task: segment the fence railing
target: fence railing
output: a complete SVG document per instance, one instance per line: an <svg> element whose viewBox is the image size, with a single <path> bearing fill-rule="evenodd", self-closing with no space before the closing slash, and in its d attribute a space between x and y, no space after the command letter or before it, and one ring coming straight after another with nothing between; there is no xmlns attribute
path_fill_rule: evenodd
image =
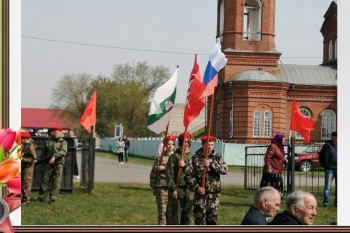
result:
<svg viewBox="0 0 350 233"><path fill-rule="evenodd" d="M245 189L252 189L256 190L260 188L260 183L263 172L265 154L268 146L247 146L245 152L245 163L244 186ZM310 170L306 171L300 171L302 165L296 166L295 167L294 185L293 189L301 189L306 191L315 192L322 192L323 190L322 186L324 185L324 169L317 163L311 163ZM284 187L283 191L287 192L292 189L290 189L290 182L288 178L288 170L292 166L285 166L283 170L282 176L284 184ZM288 146L286 146L284 151L288 151L286 156L290 157L290 150L288 150Z"/></svg>

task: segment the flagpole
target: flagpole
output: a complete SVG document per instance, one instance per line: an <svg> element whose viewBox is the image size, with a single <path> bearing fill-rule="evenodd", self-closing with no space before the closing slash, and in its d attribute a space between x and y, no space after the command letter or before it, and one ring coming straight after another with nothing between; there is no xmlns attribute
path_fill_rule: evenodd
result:
<svg viewBox="0 0 350 233"><path fill-rule="evenodd" d="M207 136L206 147L205 149L203 148L205 150L204 152L205 157L206 161L208 157L208 152L209 140L211 128L212 116L214 100L214 96L215 90L213 94L211 97L211 102L209 118L208 125ZM205 187L205 182L207 170L207 167L204 167L203 177L202 186L203 190Z"/></svg>
<svg viewBox="0 0 350 233"><path fill-rule="evenodd" d="M180 161L182 161L184 156L184 147L187 136L187 128L186 126L185 130L183 142L182 144L181 155ZM178 192L178 188L181 171L181 168L179 167L177 180L176 187L176 192Z"/></svg>
<svg viewBox="0 0 350 233"><path fill-rule="evenodd" d="M169 124L170 123L170 119L169 121L166 128L165 135L163 141L163 147L161 155L158 166L161 166L162 164L163 159L165 152L164 148L166 147L165 142L165 138L167 137ZM160 172L157 169L156 174L156 181L159 177Z"/></svg>

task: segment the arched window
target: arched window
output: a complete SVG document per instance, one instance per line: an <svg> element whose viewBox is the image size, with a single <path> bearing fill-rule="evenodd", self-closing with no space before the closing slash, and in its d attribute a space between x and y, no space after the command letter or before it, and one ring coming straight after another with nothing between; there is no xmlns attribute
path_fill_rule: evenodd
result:
<svg viewBox="0 0 350 233"><path fill-rule="evenodd" d="M264 136L271 136L272 120L272 115L270 111L265 111L264 116Z"/></svg>
<svg viewBox="0 0 350 233"><path fill-rule="evenodd" d="M334 53L335 55L335 59L337 59L337 40L336 38L335 43Z"/></svg>
<svg viewBox="0 0 350 233"><path fill-rule="evenodd" d="M253 132L253 136L256 137L262 136L261 135L261 111L255 111L254 114Z"/></svg>
<svg viewBox="0 0 350 233"><path fill-rule="evenodd" d="M219 21L220 19L219 32L219 36L222 42L223 38L224 24L224 0L222 0L220 6L220 17Z"/></svg>
<svg viewBox="0 0 350 233"><path fill-rule="evenodd" d="M244 8L243 29L243 38L244 40L255 41L260 41L261 39L261 4L260 0L246 0L245 3Z"/></svg>
<svg viewBox="0 0 350 233"><path fill-rule="evenodd" d="M309 119L311 119L311 115L310 113L307 109L301 108L300 109L300 113L301 111L302 115ZM303 139L303 138L297 131L295 135L296 139Z"/></svg>
<svg viewBox="0 0 350 233"><path fill-rule="evenodd" d="M333 42L331 39L329 42L329 54L328 58L330 58L327 60L332 60L333 58Z"/></svg>
<svg viewBox="0 0 350 233"><path fill-rule="evenodd" d="M322 117L321 135L321 139L327 140L325 139L331 139L331 133L335 131L336 131L336 117L335 113L331 110L327 110L323 112Z"/></svg>

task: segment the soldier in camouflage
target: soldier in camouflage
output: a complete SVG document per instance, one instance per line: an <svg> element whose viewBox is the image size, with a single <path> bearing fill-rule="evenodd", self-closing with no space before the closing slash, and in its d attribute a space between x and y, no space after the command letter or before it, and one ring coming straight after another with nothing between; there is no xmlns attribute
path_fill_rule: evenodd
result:
<svg viewBox="0 0 350 233"><path fill-rule="evenodd" d="M169 157L166 170L166 178L168 186L169 195L169 199L167 211L167 225L192 225L193 207L193 201L194 193L187 188L185 180L185 170L192 155L189 151L191 144L192 135L189 133L186 134L186 140L185 138L183 133L178 136L179 147L174 154ZM180 177L178 184L178 190L176 191L177 182L179 169L181 169ZM184 145L184 156L182 161L181 159L181 152L183 143Z"/></svg>
<svg viewBox="0 0 350 233"><path fill-rule="evenodd" d="M21 135L21 150L22 154L21 159L21 191L22 205L26 205L29 204L30 200L30 196L33 177L34 165L37 160L36 159L36 150L35 152L36 145L31 141L29 133L22 132Z"/></svg>
<svg viewBox="0 0 350 233"><path fill-rule="evenodd" d="M43 149L42 155L40 161L45 164L44 171L44 179L39 191L39 198L38 200L43 202L47 199L47 195L49 192L50 204L55 204L58 197L59 191L60 189L63 170L63 166L65 161L65 157L67 153L67 143L61 136L62 128L56 127L54 130L53 137L48 139L46 144ZM51 189L49 189L49 184L51 184Z"/></svg>
<svg viewBox="0 0 350 233"><path fill-rule="evenodd" d="M227 166L223 159L222 155L215 152L214 149L214 145L215 137L209 137L208 148L208 156L205 160L204 149L206 148L207 140L207 135L201 139L202 143L202 147L195 154L189 162L189 164L186 170L186 181L189 188L195 192L194 201L194 209L195 225L217 225L217 220L219 208L219 200L221 188L220 174L227 174ZM207 167L204 190L202 187L204 167Z"/></svg>
<svg viewBox="0 0 350 233"><path fill-rule="evenodd" d="M166 215L168 200L168 189L166 180L165 176L166 170L166 166L169 156L174 153L176 138L172 135L170 135L165 138L163 143L165 144L166 150L162 158L160 154L157 158L156 158L150 174L150 186L154 195L156 196L156 201L158 209L158 225L166 225L167 221L166 219ZM159 167L160 159L162 165Z"/></svg>

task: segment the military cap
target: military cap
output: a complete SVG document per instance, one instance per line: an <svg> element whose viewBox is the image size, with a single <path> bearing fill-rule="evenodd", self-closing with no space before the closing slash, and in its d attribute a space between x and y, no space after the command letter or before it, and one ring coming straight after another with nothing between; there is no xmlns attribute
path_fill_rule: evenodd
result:
<svg viewBox="0 0 350 233"><path fill-rule="evenodd" d="M26 132L21 132L21 137L22 139L26 139L30 138L30 134Z"/></svg>
<svg viewBox="0 0 350 233"><path fill-rule="evenodd" d="M176 141L176 140L175 136L171 135L168 135L164 140L165 144L166 143L170 140Z"/></svg>
<svg viewBox="0 0 350 233"><path fill-rule="evenodd" d="M186 136L190 139L192 139L192 135L188 132L187 131ZM184 137L185 133L183 133L179 135L178 138L179 140Z"/></svg>
<svg viewBox="0 0 350 233"><path fill-rule="evenodd" d="M62 128L60 127L56 127L52 129L54 130L52 131L58 131L62 132Z"/></svg>
<svg viewBox="0 0 350 233"><path fill-rule="evenodd" d="M216 139L216 137L210 136L209 137L209 142L214 142ZM207 136L205 136L201 138L202 143L206 143L207 141Z"/></svg>
<svg viewBox="0 0 350 233"><path fill-rule="evenodd" d="M33 130L33 132L39 131L41 129L38 127L34 127Z"/></svg>

